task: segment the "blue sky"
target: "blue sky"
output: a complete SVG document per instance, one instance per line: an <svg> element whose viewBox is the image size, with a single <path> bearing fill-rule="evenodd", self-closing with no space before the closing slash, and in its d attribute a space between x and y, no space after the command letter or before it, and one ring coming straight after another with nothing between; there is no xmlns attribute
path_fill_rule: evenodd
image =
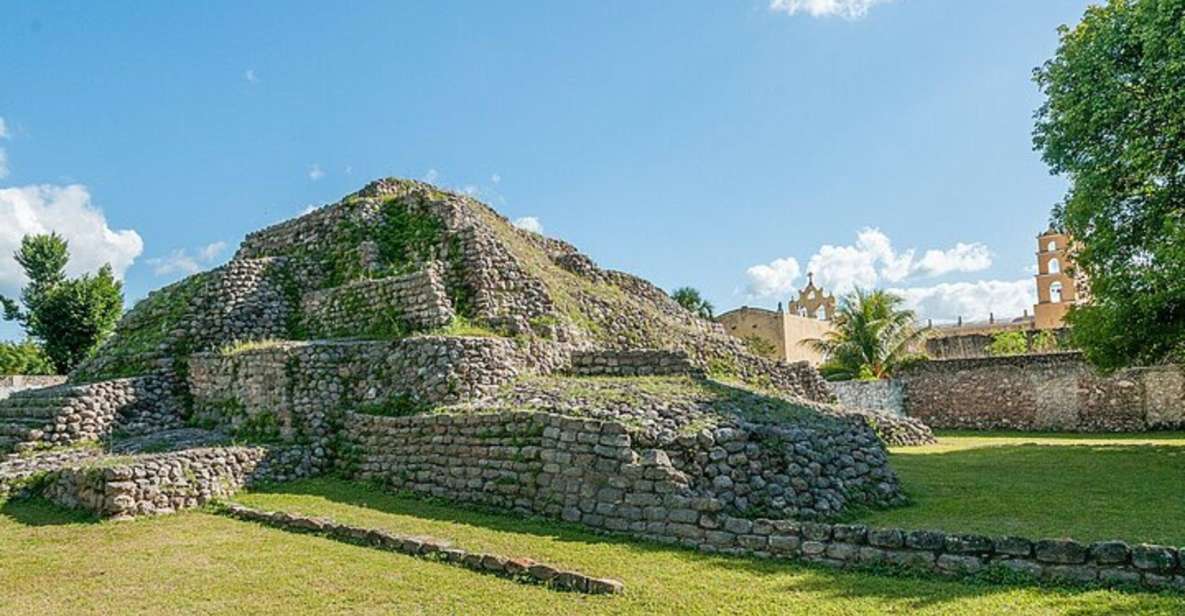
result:
<svg viewBox="0 0 1185 616"><path fill-rule="evenodd" d="M57 229L70 237L80 271L110 261L125 275L129 301L191 272L225 262L245 233L346 195L374 177L393 175L424 179L473 193L513 219L534 218L546 233L573 242L602 265L639 274L668 289L686 284L700 288L719 309L784 302L810 271L839 291L857 284L899 289L926 318L1013 316L1031 302L1035 239L1065 188L1031 150L1032 113L1041 101L1029 74L1056 49L1056 26L1078 21L1086 0L777 0L610 2L408 2L4 3L0 17L0 293L14 293L22 281L9 255L25 232ZM20 335L10 323L0 337Z"/></svg>

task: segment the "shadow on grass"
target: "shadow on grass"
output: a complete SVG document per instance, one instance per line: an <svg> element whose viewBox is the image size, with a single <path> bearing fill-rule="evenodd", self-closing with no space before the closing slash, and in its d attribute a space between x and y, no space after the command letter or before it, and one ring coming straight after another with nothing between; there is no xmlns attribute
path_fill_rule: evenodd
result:
<svg viewBox="0 0 1185 616"><path fill-rule="evenodd" d="M1063 587L1049 587L1036 582L994 583L978 580L952 580L896 570L840 570L810 563L761 559L752 557L701 553L693 549L634 538L619 534L601 534L579 525L544 518L519 516L468 505L458 505L406 495L389 493L374 485L329 478L319 478L265 487L254 492L262 494L313 496L336 503L390 514L474 527L493 531L545 537L561 542L622 547L639 556L662 556L720 572L709 576L735 572L759 576L812 573L798 576L778 591L791 595L804 592L815 593L840 600L870 598L899 602L915 609L939 606L962 599L1010 592L1018 588L1040 588L1043 597L1071 599L1098 589ZM1085 615L1127 614L1140 611L1140 606L1182 601L1179 596L1168 597L1142 592L1110 591L1123 600L1122 609L1084 606L1082 610L1066 612Z"/></svg>
<svg viewBox="0 0 1185 616"><path fill-rule="evenodd" d="M26 526L52 526L82 524L95 524L100 521L97 517L89 513L62 507L51 502L39 496L15 498L0 502L0 515Z"/></svg>

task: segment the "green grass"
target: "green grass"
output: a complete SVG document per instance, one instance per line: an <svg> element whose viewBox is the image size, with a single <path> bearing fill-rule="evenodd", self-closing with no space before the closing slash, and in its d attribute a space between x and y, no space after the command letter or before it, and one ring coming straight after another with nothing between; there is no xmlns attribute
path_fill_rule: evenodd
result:
<svg viewBox="0 0 1185 616"><path fill-rule="evenodd" d="M253 506L319 514L396 532L447 539L464 548L533 558L595 575L620 578L628 587L622 597L599 597L562 593L473 573L457 567L275 529L200 512L117 523L98 523L39 501L10 502L0 508L0 613L7 614L392 614L838 614L1173 614L1185 612L1185 597L1111 591L989 586L970 583L830 570L755 559L704 555L681 549L600 536L567 525L470 511L374 492L367 486L331 480L311 480L282 486L280 492L247 494L237 499Z"/></svg>
<svg viewBox="0 0 1185 616"><path fill-rule="evenodd" d="M940 433L938 445L892 450L891 461L913 503L908 507L862 514L859 521L874 525L1027 536L1031 538L1070 537L1085 541L1111 539L1185 546L1185 434L1099 435L976 433Z"/></svg>

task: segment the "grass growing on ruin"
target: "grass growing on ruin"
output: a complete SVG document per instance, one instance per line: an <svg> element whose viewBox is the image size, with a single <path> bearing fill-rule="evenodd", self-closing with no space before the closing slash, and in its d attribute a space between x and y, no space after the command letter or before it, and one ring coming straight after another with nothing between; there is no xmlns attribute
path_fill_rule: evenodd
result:
<svg viewBox="0 0 1185 616"><path fill-rule="evenodd" d="M873 512L860 516L860 521L871 524L1031 537L1070 537L1085 541L1112 539L1185 546L1185 502L1181 489L1185 482L1185 434L1105 435L978 433L940 433L938 445L894 449L890 459L913 503L905 508Z"/></svg>
<svg viewBox="0 0 1185 616"><path fill-rule="evenodd" d="M601 576L617 577L626 584L626 594L615 597L562 593L479 574L451 566L197 512L118 523L98 523L37 500L0 505L0 613L7 614L339 614L802 614L819 615L842 614L1170 614L1185 611L1185 597L1110 591L987 586L970 583L832 570L745 558L704 555L692 551L601 536L567 525L464 510L378 493L363 485L314 479L281 487L279 492L244 495L239 500L255 506L328 515L343 521L450 540L465 548L533 558Z"/></svg>

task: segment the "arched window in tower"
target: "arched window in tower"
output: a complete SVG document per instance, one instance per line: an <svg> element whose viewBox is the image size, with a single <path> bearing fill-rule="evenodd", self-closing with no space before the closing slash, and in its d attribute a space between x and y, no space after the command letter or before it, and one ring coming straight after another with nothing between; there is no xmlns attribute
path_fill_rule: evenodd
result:
<svg viewBox="0 0 1185 616"><path fill-rule="evenodd" d="M1049 287L1050 299L1051 303L1060 303L1062 300L1062 293L1063 287L1061 282L1054 281Z"/></svg>
<svg viewBox="0 0 1185 616"><path fill-rule="evenodd" d="M798 313L800 317L804 317L804 318L808 316L808 312L806 307L804 306L800 306L798 310Z"/></svg>
<svg viewBox="0 0 1185 616"><path fill-rule="evenodd" d="M1048 273L1060 273L1060 264L1059 260L1055 258L1050 260L1048 264Z"/></svg>
<svg viewBox="0 0 1185 616"><path fill-rule="evenodd" d="M1046 248L1047 252L1052 252L1056 251L1057 247L1056 242L1055 240L1050 240L1047 244Z"/></svg>
<svg viewBox="0 0 1185 616"><path fill-rule="evenodd" d="M822 321L827 321L826 311L824 306L820 306L816 312L816 316L817 320Z"/></svg>

